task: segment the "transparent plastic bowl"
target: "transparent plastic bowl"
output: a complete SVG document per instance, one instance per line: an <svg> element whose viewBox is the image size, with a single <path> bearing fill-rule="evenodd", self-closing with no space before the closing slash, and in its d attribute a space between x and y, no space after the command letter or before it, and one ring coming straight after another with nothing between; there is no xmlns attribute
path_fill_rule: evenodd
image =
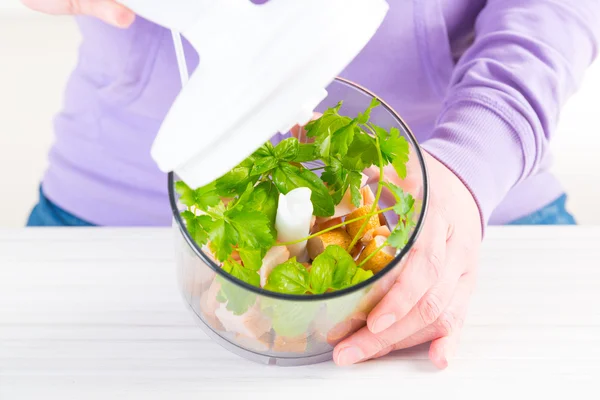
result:
<svg viewBox="0 0 600 400"><path fill-rule="evenodd" d="M178 179L173 174L169 175L169 193L174 219L178 281L183 298L201 328L213 339L227 349L243 357L259 363L286 366L306 365L331 360L334 345L366 325L366 316L387 292L402 269L404 257L415 242L422 225L427 207L428 192L427 175L422 153L412 133L396 112L379 99L383 104L372 111L371 122L387 129L397 127L410 144L411 150L410 160L408 165L410 178L408 191L415 197L417 206L415 216L416 224L405 247L398 252L392 263L370 279L360 284L341 291L311 296L287 295L275 293L251 286L225 273L191 238L180 215L185 208L179 201L173 185ZM338 78L327 87L328 95L315 111L321 112L343 100L341 114L353 116L367 108L375 95L351 82ZM223 326L215 311L220 307L218 292L224 286L238 298L253 304L240 327Z"/></svg>

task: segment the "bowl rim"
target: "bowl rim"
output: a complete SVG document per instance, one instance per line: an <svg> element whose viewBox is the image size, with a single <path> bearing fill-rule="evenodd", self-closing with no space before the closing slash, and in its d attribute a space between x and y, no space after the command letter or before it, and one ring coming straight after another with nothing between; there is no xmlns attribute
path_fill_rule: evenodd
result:
<svg viewBox="0 0 600 400"><path fill-rule="evenodd" d="M338 291L314 295L303 295L287 294L269 291L260 287L256 287L238 279L227 273L209 257L205 253L191 237L185 225L178 208L174 188L174 172L168 172L168 191L171 210L178 227L186 242L203 262L220 276L232 283L241 287L255 294L281 300L298 301L318 301L339 298L359 291L373 284L386 275L399 264L414 245L422 229L428 209L429 201L429 176L422 150L412 131L402 118L395 110L379 97L369 90L347 79L337 76L333 81L345 84L367 95L380 101L381 105L395 118L410 138L413 147L418 158L423 178L423 191L421 212L414 230L407 243L387 266L367 280L353 286Z"/></svg>

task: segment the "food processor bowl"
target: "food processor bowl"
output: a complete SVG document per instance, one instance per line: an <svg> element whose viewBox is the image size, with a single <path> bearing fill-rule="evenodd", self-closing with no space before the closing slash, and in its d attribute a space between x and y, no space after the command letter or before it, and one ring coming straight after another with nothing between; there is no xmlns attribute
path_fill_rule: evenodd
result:
<svg viewBox="0 0 600 400"><path fill-rule="evenodd" d="M393 261L367 281L340 291L316 295L306 296L275 293L249 285L222 271L218 263L192 239L180 214L186 208L180 201L174 187L179 178L172 173L168 176L169 193L174 219L174 228L177 256L176 260L178 283L184 301L201 328L213 339L225 348L245 358L259 363L284 366L297 366L317 363L331 360L334 346L338 343L366 325L367 315L389 290L403 267L405 256L413 245L423 224L427 207L428 193L427 173L422 152L413 135L397 113L381 100L382 105L372 111L371 122L386 129L397 128L410 144L410 158L407 164L408 178L401 186L415 198L414 227L410 233L407 245L398 251ZM340 114L351 116L365 110L376 96L360 86L338 77L327 88L328 95L314 111L321 112L343 101ZM234 307L226 307L221 292L227 293L227 301L236 303ZM272 139L274 143L283 139L287 135L278 134ZM388 218L389 223L396 222Z"/></svg>

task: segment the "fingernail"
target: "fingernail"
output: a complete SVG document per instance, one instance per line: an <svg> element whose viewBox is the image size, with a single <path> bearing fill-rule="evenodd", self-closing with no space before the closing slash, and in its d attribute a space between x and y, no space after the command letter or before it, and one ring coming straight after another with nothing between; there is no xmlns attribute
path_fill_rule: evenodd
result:
<svg viewBox="0 0 600 400"><path fill-rule="evenodd" d="M442 370L447 368L448 366L448 361L446 357L442 356L434 360L434 365L435 363L436 367Z"/></svg>
<svg viewBox="0 0 600 400"><path fill-rule="evenodd" d="M131 11L127 10L125 11L121 11L115 14L114 17L114 21L113 23L117 26L121 28L126 28L130 26L133 22L135 18L135 16Z"/></svg>
<svg viewBox="0 0 600 400"><path fill-rule="evenodd" d="M356 363L362 360L364 356L363 352L357 347L351 346L341 350L337 358L338 365L343 366L348 366Z"/></svg>
<svg viewBox="0 0 600 400"><path fill-rule="evenodd" d="M387 329L391 326L396 322L396 318L395 315L390 313L391 314L385 314L376 319L372 327L371 332L376 334L381 332Z"/></svg>

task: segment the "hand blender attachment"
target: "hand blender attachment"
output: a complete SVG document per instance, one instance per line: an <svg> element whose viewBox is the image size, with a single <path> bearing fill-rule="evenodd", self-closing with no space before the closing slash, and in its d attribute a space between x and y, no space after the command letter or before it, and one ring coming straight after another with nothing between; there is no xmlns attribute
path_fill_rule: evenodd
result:
<svg viewBox="0 0 600 400"><path fill-rule="evenodd" d="M152 156L162 171L175 173L192 188L207 184L226 173L278 132L286 132L295 125L309 122L314 108L328 95L324 88L343 70L371 39L387 14L388 6L385 0L305 0L299 1L271 0L265 4L257 5L245 0L124 0L120 1L139 15L172 30L183 87L165 119L152 148ZM179 31L199 53L201 61L196 71L188 78Z"/></svg>

